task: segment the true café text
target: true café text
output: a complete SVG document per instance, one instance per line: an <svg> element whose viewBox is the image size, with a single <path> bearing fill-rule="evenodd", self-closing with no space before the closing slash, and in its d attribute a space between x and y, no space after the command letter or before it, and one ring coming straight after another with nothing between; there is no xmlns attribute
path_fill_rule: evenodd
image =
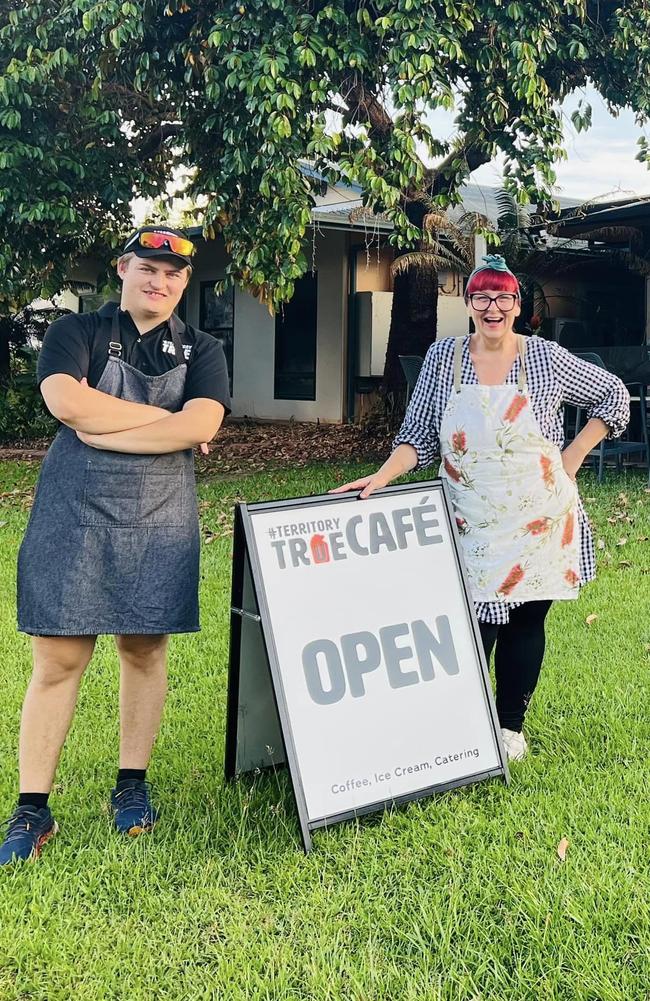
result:
<svg viewBox="0 0 650 1001"><path fill-rule="evenodd" d="M279 569L283 570L348 559L351 555L363 557L373 556L383 551L390 552L407 549L412 539L419 546L428 546L442 543L436 504L425 497L417 506L397 508L387 514L380 511L354 515L345 520L341 528L341 518L332 517L316 522L301 522L269 528L270 544L276 555ZM317 527L323 534L309 535Z"/></svg>

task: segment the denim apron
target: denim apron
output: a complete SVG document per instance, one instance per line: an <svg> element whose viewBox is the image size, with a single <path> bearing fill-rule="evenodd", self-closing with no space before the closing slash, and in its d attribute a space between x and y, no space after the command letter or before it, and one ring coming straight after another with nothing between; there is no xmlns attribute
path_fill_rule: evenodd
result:
<svg viewBox="0 0 650 1001"><path fill-rule="evenodd" d="M85 445L71 428L63 425L50 448L42 466L30 519L18 558L18 629L32 635L162 634L198 631L199 531L192 449L155 456L103 451ZM123 361L118 309L114 313L107 361L96 389L124 400L156 406L176 413L182 407L187 370L180 336L185 326L173 315L168 323L178 365L160 376L148 376Z"/></svg>

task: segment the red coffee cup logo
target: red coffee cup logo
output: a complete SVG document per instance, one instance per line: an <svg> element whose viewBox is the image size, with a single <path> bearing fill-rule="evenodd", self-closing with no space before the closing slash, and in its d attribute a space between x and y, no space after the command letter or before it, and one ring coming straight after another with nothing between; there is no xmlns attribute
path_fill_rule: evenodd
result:
<svg viewBox="0 0 650 1001"><path fill-rule="evenodd" d="M325 563L330 561L330 553L329 546L323 535L319 534L314 534L310 541L310 545L313 562L317 564Z"/></svg>

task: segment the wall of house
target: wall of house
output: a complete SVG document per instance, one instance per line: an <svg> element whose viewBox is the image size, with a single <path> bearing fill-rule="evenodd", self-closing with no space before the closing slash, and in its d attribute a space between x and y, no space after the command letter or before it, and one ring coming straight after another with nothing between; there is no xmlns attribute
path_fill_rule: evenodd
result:
<svg viewBox="0 0 650 1001"><path fill-rule="evenodd" d="M347 236L345 232L324 231L316 236L315 247L309 246L309 257L313 258L318 280L317 301L316 395L315 401L295 400L275 400L274 394L275 317L251 295L236 288L234 302L233 365L233 416L265 419L337 422L343 418L344 355L347 303ZM187 322L199 327L200 309L200 286L202 282L215 281L223 276L228 258L221 240L206 243L200 242L195 261L194 272L187 295Z"/></svg>
<svg viewBox="0 0 650 1001"><path fill-rule="evenodd" d="M371 292L375 291L392 292L393 288L393 281L390 270L394 257L394 253L391 247L383 247L378 250L376 243L367 250L363 248L356 250L356 292Z"/></svg>
<svg viewBox="0 0 650 1001"><path fill-rule="evenodd" d="M466 336L469 331L469 318L463 297L439 295L438 300L437 327L437 340L451 336Z"/></svg>

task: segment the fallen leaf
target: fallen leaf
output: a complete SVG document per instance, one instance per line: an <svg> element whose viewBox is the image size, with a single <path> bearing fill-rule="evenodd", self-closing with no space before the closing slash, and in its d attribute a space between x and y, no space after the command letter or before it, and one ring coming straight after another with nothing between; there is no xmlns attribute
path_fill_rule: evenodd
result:
<svg viewBox="0 0 650 1001"><path fill-rule="evenodd" d="M650 541L650 537L648 536L639 536L641 537L637 537L636 541L641 542L645 542Z"/></svg>
<svg viewBox="0 0 650 1001"><path fill-rule="evenodd" d="M586 617L585 622L588 626L590 626L600 617L596 614L592 613Z"/></svg>
<svg viewBox="0 0 650 1001"><path fill-rule="evenodd" d="M585 502L592 503L596 502L597 498L595 497L586 497L585 500Z"/></svg>
<svg viewBox="0 0 650 1001"><path fill-rule="evenodd" d="M557 847L557 854L560 860L564 862L566 858L566 854L569 846L569 840L565 837L560 840L560 841Z"/></svg>
<svg viewBox="0 0 650 1001"><path fill-rule="evenodd" d="M602 539L598 539L597 545L598 549L603 550L606 548L606 544L604 539L600 538Z"/></svg>
<svg viewBox="0 0 650 1001"><path fill-rule="evenodd" d="M626 537L621 537L616 544L617 546L621 547L626 545L628 541Z"/></svg>
<svg viewBox="0 0 650 1001"><path fill-rule="evenodd" d="M628 568L632 567L632 563L630 561L626 560L622 560L617 563L618 567L623 568Z"/></svg>

